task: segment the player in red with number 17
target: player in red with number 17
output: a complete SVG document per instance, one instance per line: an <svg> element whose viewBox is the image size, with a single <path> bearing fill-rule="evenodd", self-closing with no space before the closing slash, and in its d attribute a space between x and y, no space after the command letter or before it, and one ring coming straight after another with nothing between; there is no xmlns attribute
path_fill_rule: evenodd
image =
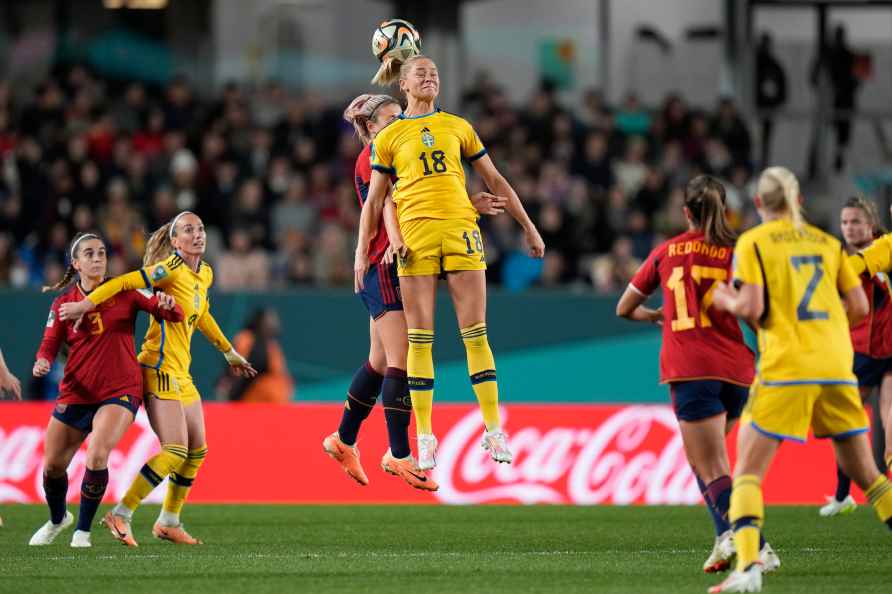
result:
<svg viewBox="0 0 892 594"><path fill-rule="evenodd" d="M701 175L691 180L685 189L684 213L689 227L688 231L670 239L655 248L633 278L617 305L617 315L633 320L661 324L663 329L660 369L661 382L669 384L675 413L678 419L685 451L714 522L716 534L713 550L702 569L708 573L727 570L735 553L733 535L728 517L732 484L725 437L741 414L754 376L754 355L744 343L742 331L735 316L711 309L713 291L719 283L730 278L735 236L728 226L725 214L725 190L721 183L709 176ZM763 542L761 551L765 569L769 571L779 566L779 561L769 545ZM656 310L643 306L648 296L662 288L663 307Z"/></svg>

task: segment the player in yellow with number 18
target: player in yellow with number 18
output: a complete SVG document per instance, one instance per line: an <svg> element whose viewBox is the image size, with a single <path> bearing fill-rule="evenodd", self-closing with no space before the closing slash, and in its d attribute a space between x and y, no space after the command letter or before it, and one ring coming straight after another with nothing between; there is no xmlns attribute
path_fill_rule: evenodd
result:
<svg viewBox="0 0 892 594"><path fill-rule="evenodd" d="M892 528L892 483L876 469L867 440L868 420L862 406L853 369L854 352L849 334L849 323L856 323L868 313L868 303L860 281L850 265L839 241L802 220L798 182L791 172L779 166L765 169L758 182L756 205L763 223L740 236L735 249L734 279L741 284L739 290L722 283L714 293L714 306L739 316L758 328L760 358L756 377L740 425L730 511L737 553L737 570L709 592L761 592L762 578L758 545L764 514L761 483L782 440L805 441L810 428L816 437L832 437L836 458L845 472L864 490L880 519Z"/></svg>
<svg viewBox="0 0 892 594"><path fill-rule="evenodd" d="M246 360L234 350L210 313L208 294L213 278L211 267L201 259L204 253L206 236L201 218L186 210L152 234L147 244L143 268L108 281L89 294L84 300L60 305L60 319L77 319L121 291L138 288L164 288L183 309L186 318L180 323L168 323L151 321L138 358L143 370L143 388L149 420L161 443L161 452L149 459L136 477L122 500L103 520L115 538L129 546L137 546L129 525L133 512L145 497L166 477L171 477L161 513L153 529L154 537L182 544L201 544L183 529L179 516L191 486L207 453L204 420L200 397L190 374L192 334L197 327L223 355L237 373L250 377L257 373Z"/></svg>

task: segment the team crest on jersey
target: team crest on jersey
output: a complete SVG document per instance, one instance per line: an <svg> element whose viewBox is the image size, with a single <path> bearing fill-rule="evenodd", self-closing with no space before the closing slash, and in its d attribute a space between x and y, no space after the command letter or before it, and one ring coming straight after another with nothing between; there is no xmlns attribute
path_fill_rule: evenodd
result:
<svg viewBox="0 0 892 594"><path fill-rule="evenodd" d="M435 139L428 128L426 127L422 129L421 139L423 144L429 148L433 147L435 143Z"/></svg>
<svg viewBox="0 0 892 594"><path fill-rule="evenodd" d="M160 281L168 275L167 271L163 265L159 264L152 272L152 280L156 282Z"/></svg>
<svg viewBox="0 0 892 594"><path fill-rule="evenodd" d="M54 326L55 318L55 312L52 310L50 310L47 321L46 326L47 328L52 327Z"/></svg>

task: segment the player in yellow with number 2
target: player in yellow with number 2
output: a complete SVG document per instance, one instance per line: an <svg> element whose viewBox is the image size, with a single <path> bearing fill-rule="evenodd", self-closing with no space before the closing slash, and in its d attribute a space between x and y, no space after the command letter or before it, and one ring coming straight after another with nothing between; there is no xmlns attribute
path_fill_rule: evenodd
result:
<svg viewBox="0 0 892 594"><path fill-rule="evenodd" d="M431 424L434 378L432 353L434 313L437 282L441 274L445 274L467 354L469 376L482 412L485 429L483 445L497 462L510 463L513 459L499 417L495 362L488 342L485 318L486 300L485 256L482 236L476 222L478 214L468 196L461 159L468 160L492 193L507 198L506 209L522 227L531 257L542 258L545 245L510 184L499 174L473 128L465 119L436 109L440 85L436 66L430 58L417 54L401 66L399 84L408 99L405 113L378 133L371 148L372 173L368 198L363 205L355 264L355 289L361 290L369 265L368 242L378 228L391 174L398 177L393 193L401 237L389 237L398 259L398 270L409 339L407 374L418 435L418 469L429 470L435 466L436 441Z"/></svg>
<svg viewBox="0 0 892 594"><path fill-rule="evenodd" d="M709 592L761 592L762 578L758 545L764 514L761 483L782 440L805 441L810 428L816 437L832 437L837 460L845 471L865 492L881 520L892 528L892 483L876 469L867 440L868 420L861 403L856 379L852 371L854 354L849 332L849 323L856 323L868 313L867 297L838 240L802 220L798 182L791 172L780 166L765 169L758 182L756 205L763 223L740 236L735 249L734 278L741 284L739 290L723 283L714 293L714 306L743 318L758 329L760 358L756 377L740 425L730 511L737 553L737 569Z"/></svg>
<svg viewBox="0 0 892 594"><path fill-rule="evenodd" d="M183 529L179 516L191 486L207 453L204 420L200 397L190 374L192 334L197 327L224 356L237 373L250 377L257 373L246 360L235 351L211 315L207 292L213 281L212 269L200 258L204 255L206 235L201 219L191 212L185 211L153 233L148 241L142 269L122 275L103 284L81 301L60 305L60 319L77 319L121 291L139 288L164 288L184 310L185 318L179 324L151 321L138 358L142 367L146 409L153 429L159 437L161 452L147 461L121 501L103 520L115 538L129 546L138 546L129 527L133 512L143 499L166 477L171 477L161 514L153 528L153 536L180 544L201 544Z"/></svg>

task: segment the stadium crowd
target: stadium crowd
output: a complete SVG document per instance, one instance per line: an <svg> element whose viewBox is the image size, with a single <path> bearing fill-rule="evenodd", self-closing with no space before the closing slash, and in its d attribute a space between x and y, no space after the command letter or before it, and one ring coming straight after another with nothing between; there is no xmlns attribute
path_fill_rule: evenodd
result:
<svg viewBox="0 0 892 594"><path fill-rule="evenodd" d="M274 80L253 91L230 83L212 98L200 98L185 78L175 78L158 90L139 83L103 80L78 66L61 71L28 94L14 96L9 82L0 81L0 287L34 287L55 282L65 271L67 243L76 231L98 229L110 246L109 273L115 275L139 265L147 234L185 208L196 212L208 225L208 258L215 267L218 290L261 290L299 285L348 286L352 278L352 255L359 211L353 183L353 166L361 146L340 114L348 99L336 103L311 93L292 93ZM707 171L727 181L729 207L739 225L754 214L744 210L743 189L751 177L751 136L733 102L724 99L712 112L692 109L681 96L667 96L662 105L650 110L630 94L617 106L607 106L597 91L589 91L573 109L561 105L555 92L545 84L522 105L516 105L493 80L481 74L463 96L460 112L474 122L485 145L518 192L539 227L548 249L544 262L524 257L518 232L507 216L483 220L491 282L509 287L573 285L602 292L620 291L657 240L683 229L682 186L692 176ZM479 179L470 178L469 191L484 190Z"/></svg>

